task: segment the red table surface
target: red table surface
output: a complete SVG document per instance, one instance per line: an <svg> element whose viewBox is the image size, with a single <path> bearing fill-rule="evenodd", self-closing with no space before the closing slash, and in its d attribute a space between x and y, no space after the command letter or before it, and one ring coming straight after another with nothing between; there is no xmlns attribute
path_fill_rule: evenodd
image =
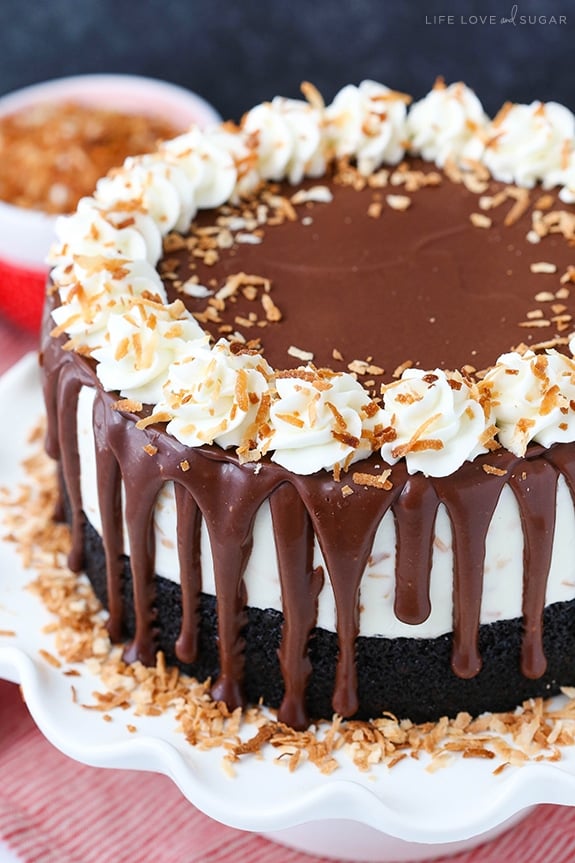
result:
<svg viewBox="0 0 575 863"><path fill-rule="evenodd" d="M53 748L36 728L15 685L0 680L0 838L27 863L88 863L110 859L117 863L226 863L247 861L261 863L319 863L319 859L271 842L259 836L228 828L203 815L188 802L169 779L160 775L89 767L74 762ZM517 826L491 842L456 856L436 858L436 862L471 863L571 863L575 860L575 808L541 806ZM34 333L22 331L0 316L0 375L27 352L36 348L38 339Z"/></svg>

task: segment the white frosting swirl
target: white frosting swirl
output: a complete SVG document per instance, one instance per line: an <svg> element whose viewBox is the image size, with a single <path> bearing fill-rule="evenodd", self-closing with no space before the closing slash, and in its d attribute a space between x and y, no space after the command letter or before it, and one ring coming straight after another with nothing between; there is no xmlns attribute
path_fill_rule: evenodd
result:
<svg viewBox="0 0 575 863"><path fill-rule="evenodd" d="M482 160L494 178L507 183L516 183L521 186L531 188L540 180L547 189L563 182L575 136L575 117L568 108L553 102L534 102L529 105L517 104L505 106L492 123L488 131L488 139Z"/></svg>
<svg viewBox="0 0 575 863"><path fill-rule="evenodd" d="M60 216L56 221L55 230L59 243L52 248L50 255L50 263L55 264L69 263L73 256L117 257L129 260L145 260L154 266L162 255L162 235L156 223L152 217L138 209L108 208L98 202L93 198L82 198L79 203L76 212L69 216Z"/></svg>
<svg viewBox="0 0 575 863"><path fill-rule="evenodd" d="M238 202L240 199L254 194L262 180L258 164L258 157L254 147L239 130L224 127L210 130L210 140L216 144L220 149L228 153L233 161L236 173L236 185L230 197L231 202Z"/></svg>
<svg viewBox="0 0 575 863"><path fill-rule="evenodd" d="M359 172L367 176L382 164L397 164L404 156L407 137L406 120L406 101L403 96L383 85L366 79L359 86L349 85L340 90L325 111L326 135L328 143L337 157L356 158Z"/></svg>
<svg viewBox="0 0 575 863"><path fill-rule="evenodd" d="M191 218L195 213L197 208L211 208L220 206L231 198L237 183L237 172L235 163L229 148L225 146L218 135L194 127L192 130L171 140L162 142L159 152L167 158L174 161L187 177L193 191L195 206Z"/></svg>
<svg viewBox="0 0 575 863"><path fill-rule="evenodd" d="M101 346L92 352L92 357L98 362L97 371L98 377L105 390L119 390L122 396L150 404L156 403L162 396L162 388L168 377L169 367L177 358L190 350L190 343L200 348L208 345L208 337L180 301L167 305L146 300L133 299L129 309L109 315L106 335Z"/></svg>
<svg viewBox="0 0 575 863"><path fill-rule="evenodd" d="M374 406L367 393L354 377L348 373L330 374L319 372L312 366L301 367L294 375L287 373L277 375L275 397L270 410L270 429L264 441L264 449L273 449L272 460L297 474L308 475L323 469L332 470L335 466L344 467L369 455L373 448L371 432L378 426L387 425L382 409L371 410Z"/></svg>
<svg viewBox="0 0 575 863"><path fill-rule="evenodd" d="M493 416L498 428L498 437L502 445L518 456L523 456L530 441L534 440L547 447L559 442L571 442L575 440L575 361L554 350L550 350L541 356L527 350L523 355L513 351L500 356L496 364L485 376L482 386L487 387L491 401Z"/></svg>
<svg viewBox="0 0 575 863"><path fill-rule="evenodd" d="M293 184L298 183L306 176L315 177L322 175L326 168L325 150L321 132L322 126L322 116L320 111L304 101L279 97L275 97L273 101L260 104L247 113L242 122L243 135L253 136L255 149L258 156L258 168L262 178L276 181L286 178Z"/></svg>
<svg viewBox="0 0 575 863"><path fill-rule="evenodd" d="M181 231L187 229L196 210L193 184L184 171L175 163L170 164L155 154L125 161L124 169L112 172L106 177L98 181L94 197L101 204L109 208L128 202L139 205L142 210L151 216L163 235L174 228Z"/></svg>
<svg viewBox="0 0 575 863"><path fill-rule="evenodd" d="M171 364L161 399L155 406L154 414L165 414L172 417L167 426L167 431L184 444L193 447L215 443L224 448L243 445L250 447L250 438L255 440L257 433L255 425L264 398L269 392L269 380L274 372L261 355L249 353L232 353L228 342L222 338L211 349L191 348Z"/></svg>
<svg viewBox="0 0 575 863"><path fill-rule="evenodd" d="M411 106L407 120L407 128L412 152L443 167L450 158L461 164L467 160L474 161L480 160L483 150L482 134L487 127L489 120L476 94L461 81L447 86L439 81L425 97Z"/></svg>
<svg viewBox="0 0 575 863"><path fill-rule="evenodd" d="M167 302L164 286L156 270L147 261L87 256L76 256L71 264L61 265L54 270L53 278L59 285L62 304L53 310L52 315L57 327L68 333L74 340L90 348L102 346L110 315L129 310L134 297L146 297L161 303Z"/></svg>
<svg viewBox="0 0 575 863"><path fill-rule="evenodd" d="M458 372L450 373L437 369L430 373L417 369L407 369L398 381L384 387L383 402L396 434L395 438L384 443L381 449L382 456L390 465L405 457L409 474L420 471L429 476L445 476L455 471L467 460L472 460L481 453L487 452L485 443L489 422L488 410L484 409L479 391L476 386L466 381Z"/></svg>

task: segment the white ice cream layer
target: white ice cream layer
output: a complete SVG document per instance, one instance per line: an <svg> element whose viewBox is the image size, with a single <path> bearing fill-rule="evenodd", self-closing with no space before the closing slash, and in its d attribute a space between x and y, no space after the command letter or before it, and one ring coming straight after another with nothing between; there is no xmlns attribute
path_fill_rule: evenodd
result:
<svg viewBox="0 0 575 863"><path fill-rule="evenodd" d="M394 614L396 536L393 514L388 512L379 525L370 559L363 576L360 592L360 635L367 636L434 638L452 630L453 559L451 525L446 509L441 504L437 515L431 576L431 614L424 623L417 625L404 624ZM519 509L512 490L504 487L488 532L485 559L481 624L520 617L522 612L523 572L523 536ZM248 605L257 608L282 610L280 583L269 504L265 503L260 509L255 521L253 550L244 573ZM546 592L546 604L575 599L575 559L572 554L572 538L575 534L575 511L566 482L560 477L557 494L557 513L552 560ZM101 534L102 528L98 503L95 448L92 427L93 390L83 387L78 404L78 438L81 472L81 488L84 512L93 527ZM166 483L158 499L155 515L156 541L155 573L174 582L179 581L176 529L176 509L173 483ZM335 603L325 564L316 540L314 564L322 566L326 576L319 600L317 625L333 632L336 628ZM206 527L203 523L201 549L202 573L202 592L215 595L212 555ZM130 554L126 531L124 531L125 553Z"/></svg>

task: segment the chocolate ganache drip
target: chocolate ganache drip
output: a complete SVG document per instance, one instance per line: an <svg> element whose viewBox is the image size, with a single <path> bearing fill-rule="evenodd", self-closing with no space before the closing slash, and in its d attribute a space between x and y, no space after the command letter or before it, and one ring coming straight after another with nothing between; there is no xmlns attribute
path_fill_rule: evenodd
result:
<svg viewBox="0 0 575 863"><path fill-rule="evenodd" d="M198 652L199 618L199 598L201 591L201 511L193 498L180 484L176 484L175 491L178 520L177 528L178 557L180 569L182 600L182 618L180 634L175 646L175 654L182 663L192 663L196 660Z"/></svg>
<svg viewBox="0 0 575 863"><path fill-rule="evenodd" d="M324 575L322 569L313 567L314 535L311 519L297 491L291 483L285 482L270 497L270 504L275 537L281 535L281 541L276 543L285 622L279 652L280 665L285 686L285 694L278 714L284 721L294 727L306 727L308 720L304 709L306 688L312 669L308 653L308 639L317 619L318 597L323 585Z"/></svg>
<svg viewBox="0 0 575 863"><path fill-rule="evenodd" d="M503 488L508 486L518 502L524 537L523 635L520 661L523 676L536 679L544 673L543 624L546 585L552 553L557 480L562 475L573 498L575 489L575 447L530 447L524 459L501 449L466 464L454 475L443 479L408 475L403 464L395 465L391 490L358 486L353 496L342 496L339 482L325 472L302 478L265 459L257 472L252 465L240 465L235 455L214 447L187 448L157 426L135 428L136 415L114 408L115 397L101 390L89 360L61 349L56 340L47 340L43 360L48 423L47 441L50 453L60 459L64 485L71 509L72 546L70 566L81 569L83 521L76 419L78 396L83 385L95 388L94 419L98 487L106 562L110 635L115 641L121 637L122 603L119 562L123 552L121 489L123 483L129 537L136 623L134 638L125 651L127 659L154 663L157 649L153 524L155 503L164 483L173 482L176 488L177 528L183 619L174 652L185 663L195 660L198 649L198 613L201 584L201 522L206 522L215 575L218 630L219 674L212 687L214 697L225 701L231 709L243 704L245 596L243 577L252 546L254 521L259 509L269 500L279 568L284 622L278 656L285 690L278 717L296 727L307 725L306 687L311 671L309 639L316 622L318 596L324 578L329 578L335 599L338 652L332 707L343 716L353 716L359 708L355 655L358 632L360 584L381 519L391 509L396 526L395 613L400 620L416 625L430 614L429 581L438 506L445 507L453 533L453 609L452 674L472 679L482 668L478 640L486 534ZM315 536L324 556L326 573L312 565ZM374 471L375 459L364 461L365 469ZM153 446L153 457L143 448Z"/></svg>

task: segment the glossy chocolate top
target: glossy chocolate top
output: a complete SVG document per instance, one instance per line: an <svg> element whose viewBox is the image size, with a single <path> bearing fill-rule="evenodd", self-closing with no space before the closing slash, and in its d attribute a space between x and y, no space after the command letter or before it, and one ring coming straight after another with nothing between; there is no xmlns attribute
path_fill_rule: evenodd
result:
<svg viewBox="0 0 575 863"><path fill-rule="evenodd" d="M183 251L169 253L167 286L171 299L182 295L177 287L192 276L215 292L234 274L245 273L270 279L270 296L281 313L281 321L258 324L264 318L260 290L254 299L247 299L239 292L225 303L214 323L202 316L202 324L216 337L233 329L249 339L260 339L266 359L276 368L296 367L302 361L288 353L291 345L313 354L313 364L343 370L356 359L385 370L383 375L368 373L366 377L389 381L397 367L407 363L426 369L487 368L501 354L523 343L530 346L560 338L571 330L572 301L560 279L575 258L567 236L553 231L537 243L527 241L535 211L543 212L550 223L550 214L572 210L551 194L521 189L521 207L500 182L482 182L480 195L419 163L412 163L410 169L440 178L439 184L407 192L404 185L357 189L334 180L318 180L332 192L332 202L294 205L295 219L259 226L256 243L236 243L229 249L218 249L218 260L207 267L200 256ZM191 311L203 313L214 300L182 297ZM203 230L215 223L214 211L203 212L192 229ZM503 197L499 206L485 210L485 197ZM289 200L294 195L294 188L284 183L278 192ZM541 263L554 263L553 273L531 271ZM250 314L258 320L246 327Z"/></svg>

